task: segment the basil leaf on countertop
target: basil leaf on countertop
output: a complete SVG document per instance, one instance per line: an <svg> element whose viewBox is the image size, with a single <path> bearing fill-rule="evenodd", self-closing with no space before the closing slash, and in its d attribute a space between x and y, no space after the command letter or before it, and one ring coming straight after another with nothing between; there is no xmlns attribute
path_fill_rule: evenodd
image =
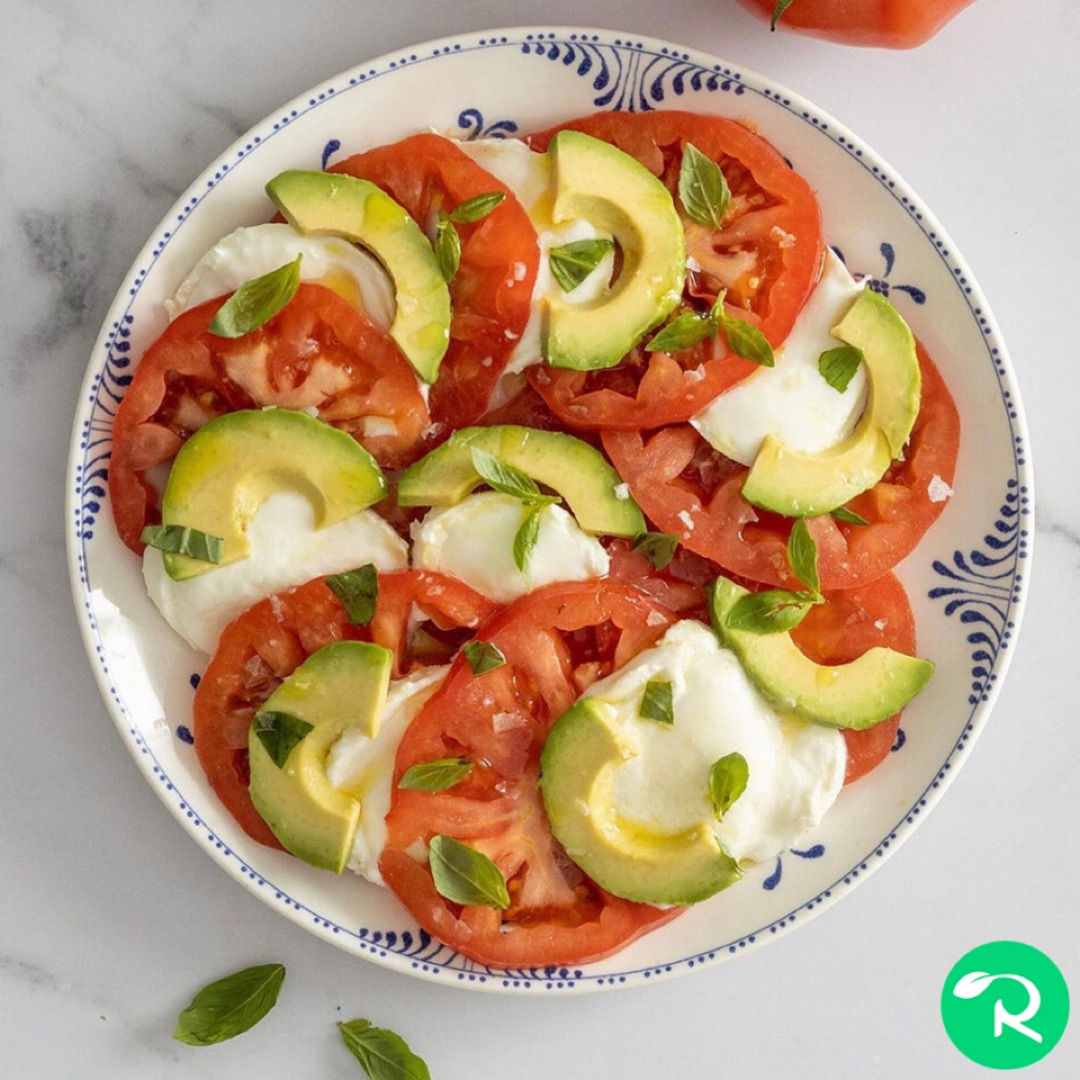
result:
<svg viewBox="0 0 1080 1080"><path fill-rule="evenodd" d="M470 224L478 222L489 214L505 200L505 193L495 191L482 194L466 200L449 212L448 217L450 221L463 224Z"/></svg>
<svg viewBox="0 0 1080 1080"><path fill-rule="evenodd" d="M252 721L252 729L278 769L283 768L290 754L297 744L313 730L313 725L291 714L285 712L269 710L256 713Z"/></svg>
<svg viewBox="0 0 1080 1080"><path fill-rule="evenodd" d="M351 624L366 627L374 616L379 592L378 574L374 564L367 564L358 568L331 576L326 579L326 584L337 597L345 609Z"/></svg>
<svg viewBox="0 0 1080 1080"><path fill-rule="evenodd" d="M505 656L499 648L491 643L478 640L473 640L464 645L462 650L474 676L481 676L506 664Z"/></svg>
<svg viewBox="0 0 1080 1080"><path fill-rule="evenodd" d="M173 1038L188 1045L203 1046L223 1042L247 1031L262 1019L275 1004L285 976L285 967L276 963L247 968L209 984L197 993L188 1007L181 1012Z"/></svg>
<svg viewBox="0 0 1080 1080"><path fill-rule="evenodd" d="M413 765L404 773L397 785L399 789L433 793L453 787L472 772L474 765L469 759L460 757L439 759Z"/></svg>
<svg viewBox="0 0 1080 1080"><path fill-rule="evenodd" d="M446 835L435 835L429 843L429 863L436 891L442 896L455 903L505 909L510 906L510 900L505 880L496 865L482 853Z"/></svg>
<svg viewBox="0 0 1080 1080"><path fill-rule="evenodd" d="M632 549L642 554L651 564L655 569L662 570L668 566L673 558L679 543L679 535L660 532L645 532L637 535L633 540L631 545Z"/></svg>
<svg viewBox="0 0 1080 1080"><path fill-rule="evenodd" d="M680 198L688 216L699 225L720 229L730 203L730 190L719 166L691 143L686 143L681 163L678 187Z"/></svg>
<svg viewBox="0 0 1080 1080"><path fill-rule="evenodd" d="M141 541L146 545L165 552L179 554L202 561L216 564L221 561L224 542L222 538L191 528L175 524L145 526L140 536Z"/></svg>
<svg viewBox="0 0 1080 1080"><path fill-rule="evenodd" d="M746 759L739 752L733 752L721 758L714 763L710 772L710 796L714 811L718 820L722 820L725 814L744 792L748 783L749 771Z"/></svg>
<svg viewBox="0 0 1080 1080"><path fill-rule="evenodd" d="M655 679L647 681L643 694L638 713L641 718L653 720L668 725L674 725L673 692L670 680Z"/></svg>
<svg viewBox="0 0 1080 1080"><path fill-rule="evenodd" d="M208 332L216 336L228 338L238 338L259 328L289 303L296 293L300 282L300 264L302 256L298 254L294 260L266 274L251 280L240 286L218 310L208 328Z"/></svg>
<svg viewBox="0 0 1080 1080"><path fill-rule="evenodd" d="M400 1036L388 1029L375 1027L367 1019L358 1019L348 1022L339 1022L338 1027L345 1045L361 1065L370 1080L430 1080L430 1072L424 1060L414 1053Z"/></svg>
<svg viewBox="0 0 1080 1080"><path fill-rule="evenodd" d="M767 590L742 596L729 610L725 622L729 628L757 634L775 633L789 631L799 624L812 606L819 602L817 597L804 593L796 593L784 590Z"/></svg>
<svg viewBox="0 0 1080 1080"><path fill-rule="evenodd" d="M790 568L802 584L816 596L820 593L820 582L818 568L818 550L815 542L810 534L805 518L798 518L791 529L787 546L787 556Z"/></svg>
<svg viewBox="0 0 1080 1080"><path fill-rule="evenodd" d="M818 361L818 370L824 380L839 393L844 393L863 360L862 350L849 344L821 352Z"/></svg>
<svg viewBox="0 0 1080 1080"><path fill-rule="evenodd" d="M600 238L574 241L549 250L549 266L553 275L563 291L570 292L583 282L599 265L608 252L613 251L615 246L612 240Z"/></svg>

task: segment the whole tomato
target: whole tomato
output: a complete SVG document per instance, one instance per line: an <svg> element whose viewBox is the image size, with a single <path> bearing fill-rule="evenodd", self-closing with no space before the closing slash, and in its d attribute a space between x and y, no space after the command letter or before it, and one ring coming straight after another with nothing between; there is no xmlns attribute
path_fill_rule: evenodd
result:
<svg viewBox="0 0 1080 1080"><path fill-rule="evenodd" d="M846 44L900 49L917 47L929 39L947 22L974 0L790 0L776 19L776 26ZM775 0L737 0L745 8L769 22L783 5Z"/></svg>

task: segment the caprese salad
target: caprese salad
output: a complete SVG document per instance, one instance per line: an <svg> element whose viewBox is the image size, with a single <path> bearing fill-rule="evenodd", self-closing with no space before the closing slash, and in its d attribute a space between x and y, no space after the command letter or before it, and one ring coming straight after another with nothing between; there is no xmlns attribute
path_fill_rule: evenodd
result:
<svg viewBox="0 0 1080 1080"><path fill-rule="evenodd" d="M357 154L322 172L294 170L267 179L267 222L226 235L199 260L165 306L172 322L141 359L116 416L109 481L117 531L143 563L148 592L172 629L210 658L194 699L194 749L216 795L249 835L333 874L350 870L392 890L426 931L463 954L492 967L532 967L597 960L739 881L747 866L773 858L820 822L842 791L888 755L902 708L928 683L934 665L917 655L911 607L893 570L948 503L959 442L958 414L941 376L894 307L825 247L814 190L765 139L733 120L680 112L598 113L525 138L461 142L429 132Z"/></svg>

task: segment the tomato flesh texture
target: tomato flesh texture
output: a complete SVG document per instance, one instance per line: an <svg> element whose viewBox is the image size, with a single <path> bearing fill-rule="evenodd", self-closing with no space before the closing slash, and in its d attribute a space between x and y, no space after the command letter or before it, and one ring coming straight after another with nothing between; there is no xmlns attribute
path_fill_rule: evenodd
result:
<svg viewBox="0 0 1080 1080"><path fill-rule="evenodd" d="M433 421L451 428L469 427L483 415L492 392L529 318L539 256L536 233L526 212L509 189L446 138L432 134L421 134L350 157L330 169L374 182L391 194L432 238L439 212L447 213L465 201L492 192L504 193L505 199L478 223L455 225L461 239L460 266L450 284L452 311L449 346L430 394Z"/></svg>
<svg viewBox="0 0 1080 1080"><path fill-rule="evenodd" d="M202 304L176 318L144 354L116 414L108 485L118 531L125 544L138 554L144 549L139 536L144 525L157 519L158 494L145 476L147 471L172 459L190 435L209 420L230 411L268 406L316 410L319 418L355 436L384 468L404 465L420 454L422 436L431 421L411 368L394 343L350 304L325 286L303 282L292 300L260 328L235 340L214 335L207 330L224 297ZM394 433L367 436L363 427L368 416L391 419Z"/></svg>
<svg viewBox="0 0 1080 1080"><path fill-rule="evenodd" d="M281 846L253 806L248 790L248 732L253 715L283 680L317 649L339 640L375 641L395 653L395 678L415 667L409 655L409 621L415 607L443 628L464 627L471 631L498 611L499 606L453 578L434 573L403 571L380 576L380 589L374 617L368 627L353 626L339 600L320 578L258 603L236 619L223 632L216 651L198 685L194 703L194 734L196 754L214 792L249 836L271 847Z"/></svg>
<svg viewBox="0 0 1080 1080"><path fill-rule="evenodd" d="M675 111L642 114L603 113L573 121L529 138L532 148L544 151L557 130L572 128L618 146L659 176L672 192L683 219L690 265L684 296L684 306L701 311L710 307L723 289L727 313L754 324L775 347L786 338L819 275L824 254L818 205L812 190L770 143L735 121ZM752 362L728 353L718 340L670 354L634 349L617 367L597 372L564 371L543 366L530 369L530 383L565 424L579 430L597 429L642 430L687 420L718 394L756 370ZM680 163L687 142L718 163L731 189L731 206L720 229L699 225L685 216L678 194Z"/></svg>
<svg viewBox="0 0 1080 1080"><path fill-rule="evenodd" d="M642 509L659 530L678 534L684 546L749 581L791 588L800 587L789 571L786 550L792 520L754 508L740 494L748 470L713 451L689 424L668 427L649 437L633 432L603 432L605 450ZM894 462L880 483L849 502L848 507L868 521L867 525L846 524L827 515L806 519L817 546L822 589L847 589L871 581L887 572L911 551L944 509L947 500L934 501L941 484L952 485L959 447L960 425L956 406L932 360L920 344L918 351L923 384L920 411L902 461Z"/></svg>
<svg viewBox="0 0 1080 1080"><path fill-rule="evenodd" d="M477 638L495 644L507 659L504 666L477 677L459 656L445 682L416 717L400 745L394 775L397 779L412 765L449 756L466 756L476 764L467 779L450 789L434 793L395 790L387 821L388 843L379 865L383 876L421 926L454 949L483 964L502 968L588 962L606 956L646 931L676 916L680 909L662 910L612 897L580 872L552 838L537 786L540 753L549 728L593 680L617 668L658 639L677 617L637 587L616 579L546 586L520 599L480 630ZM438 894L428 865L413 858L417 848L439 834L450 835L491 858L506 878L512 903L506 911L452 903Z"/></svg>

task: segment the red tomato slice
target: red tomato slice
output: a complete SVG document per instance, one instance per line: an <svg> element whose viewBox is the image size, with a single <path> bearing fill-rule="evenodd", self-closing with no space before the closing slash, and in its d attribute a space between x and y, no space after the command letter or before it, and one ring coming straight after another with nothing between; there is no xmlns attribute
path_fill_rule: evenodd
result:
<svg viewBox="0 0 1080 1080"><path fill-rule="evenodd" d="M302 283L292 301L259 329L234 340L209 334L208 327L225 297L200 305L177 318L145 353L119 407L114 425L112 456L109 471L110 496L119 533L127 547L142 554L141 528L156 517L157 493L145 478L146 471L173 458L185 440L207 420L234 410L272 405L297 409L315 408L321 419L355 436L385 468L408 464L418 453L429 416L411 368L394 343L351 305L327 287ZM365 435L364 420L370 416L389 418L396 428L395 434Z"/></svg>
<svg viewBox="0 0 1080 1080"><path fill-rule="evenodd" d="M448 350L431 391L431 410L434 421L456 429L474 424L485 412L490 395L528 321L539 258L536 233L526 212L508 188L447 139L433 134L421 134L350 157L330 169L374 182L388 192L432 237L439 212L448 212L471 198L496 191L507 197L478 223L455 225L461 238L461 264L449 287L453 310Z"/></svg>
<svg viewBox="0 0 1080 1080"><path fill-rule="evenodd" d="M826 604L811 608L802 623L792 631L792 638L803 652L817 663L833 665L848 663L875 646L887 647L911 655L917 655L914 618L903 586L893 574L888 573L869 583L846 591L826 593ZM866 774L886 758L895 742L901 717L897 715L863 731L843 731L848 753L845 783L850 783Z"/></svg>
<svg viewBox="0 0 1080 1080"><path fill-rule="evenodd" d="M603 446L647 517L662 531L677 533L686 547L745 579L772 585L799 587L788 571L786 548L793 520L755 509L740 494L747 470L714 451L689 424L679 424L646 437L637 432L603 432ZM919 358L923 379L921 409L902 461L895 462L879 484L850 502L850 509L868 521L868 525L844 524L827 515L807 520L818 549L821 584L824 589L848 589L881 576L911 552L947 503L933 500L934 478L952 484L959 445L959 418L955 404L934 363L920 345Z"/></svg>
<svg viewBox="0 0 1080 1080"><path fill-rule="evenodd" d="M435 793L395 790L388 822L388 843L379 865L383 876L417 921L436 938L476 961L495 967L531 967L585 962L606 956L648 930L674 917L680 909L662 910L613 897L589 880L570 861L551 835L537 787L540 753L550 726L590 684L658 640L676 616L633 585L612 578L599 581L547 586L515 602L480 631L477 638L497 645L507 663L477 678L460 656L444 683L412 723L399 748L395 777L415 764L452 756L466 756L476 764L471 774L453 788ZM449 835L490 857L506 878L512 905L506 910L454 904L437 893L428 865L415 859L416 848L438 834Z"/></svg>
<svg viewBox="0 0 1080 1080"><path fill-rule="evenodd" d="M214 792L245 831L253 838L272 847L281 847L252 804L248 790L248 732L253 715L279 684L316 650L338 640L372 640L396 653L395 677L417 665L410 655L409 621L415 605L443 631L462 626L470 631L499 611L499 606L455 579L434 573L404 571L380 576L380 590L375 614L369 627L353 627L335 594L319 579L256 604L227 627L197 689L194 704L194 733L196 753Z"/></svg>
<svg viewBox="0 0 1080 1080"><path fill-rule="evenodd" d="M555 131L570 127L611 143L632 155L666 183L682 213L678 184L683 151L688 142L719 164L731 191L731 205L721 228L704 227L683 215L690 266L685 293L686 304L700 311L712 305L719 291L725 288L728 313L754 324L775 347L785 339L819 275L824 253L817 200L812 190L770 143L735 121L675 111L641 113L603 113L570 122L528 139L534 149L545 150ZM615 368L594 372L573 372L541 366L529 371L532 384L563 422L576 429L644 430L687 420L718 394L755 370L755 365L711 343L672 354L634 350Z"/></svg>

